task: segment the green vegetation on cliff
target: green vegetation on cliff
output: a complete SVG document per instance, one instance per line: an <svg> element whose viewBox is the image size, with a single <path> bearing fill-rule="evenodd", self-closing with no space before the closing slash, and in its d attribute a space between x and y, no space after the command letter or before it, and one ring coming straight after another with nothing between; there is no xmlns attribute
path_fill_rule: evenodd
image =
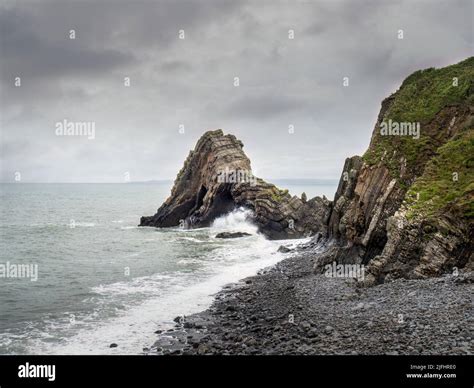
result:
<svg viewBox="0 0 474 388"><path fill-rule="evenodd" d="M448 207L452 209L463 218L474 218L474 127L468 127L444 145L438 149L438 155L429 161L423 173L414 183L406 195L406 202L408 206L407 216L409 219L417 216L432 217L437 215Z"/></svg>
<svg viewBox="0 0 474 388"><path fill-rule="evenodd" d="M270 191L270 195L273 201L277 202L281 202L284 198L288 197L289 191L286 189L280 189L275 187L274 189Z"/></svg>
<svg viewBox="0 0 474 388"><path fill-rule="evenodd" d="M449 112L442 112L443 108L474 104L474 56L457 64L439 69L432 68L415 72L406 79L398 91L391 97L381 122L391 121L401 123L419 123L421 128L418 140L412 136L381 136L380 128L376 128L370 147L362 158L369 166L383 162L390 171L393 177L397 178L402 186L410 184L411 173L420 173L419 168L436 152L437 148L449 138L449 123L442 125L438 123L444 123L443 115L449 118ZM406 165L406 173L405 177L400 177L400 173L403 168L402 163ZM431 123L436 116L437 123Z"/></svg>
<svg viewBox="0 0 474 388"><path fill-rule="evenodd" d="M447 105L455 105L466 99L471 98L472 103L473 96L472 92L474 76L474 56L457 64L443 68L437 69L431 68L417 71L406 78L396 95L396 97L385 114L385 118L401 122L416 122L425 123L430 121L441 109ZM453 85L455 77L457 80L457 86Z"/></svg>

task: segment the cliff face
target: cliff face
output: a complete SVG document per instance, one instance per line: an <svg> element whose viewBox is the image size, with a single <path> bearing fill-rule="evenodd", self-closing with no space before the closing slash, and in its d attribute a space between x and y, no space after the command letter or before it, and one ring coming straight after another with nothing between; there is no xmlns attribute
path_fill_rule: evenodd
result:
<svg viewBox="0 0 474 388"><path fill-rule="evenodd" d="M171 226L196 227L208 226L215 218L239 207L251 209L254 215L253 221L259 226L260 231L270 238L295 238L314 234L318 232L325 234L330 207L330 202L318 197L305 201L256 177L252 173L249 160L243 151L243 144L232 135L224 135L222 130L208 131L199 139L194 150L190 153L176 179L170 196L158 210L155 215L141 218L140 226L167 227Z"/></svg>
<svg viewBox="0 0 474 388"><path fill-rule="evenodd" d="M410 277L417 278L439 276L446 272L453 273L462 268L474 270L474 175L473 171L474 141L474 127L471 122L465 129L461 128L457 134L438 150L437 155L427 163L422 174L417 177L405 196L403 203L393 216L387 220L387 232L388 240L382 252L370 262L368 268L369 272L368 283L374 283L399 277Z"/></svg>
<svg viewBox="0 0 474 388"><path fill-rule="evenodd" d="M447 68L418 71L406 79L399 90L383 102L372 136L368 150L362 158L356 156L346 160L330 217L328 227L329 238L335 241L317 263L317 268L333 260L344 263L365 263L369 273L366 282L373 283L396 277L418 277L433 276L472 264L473 240L473 212L472 208L474 188L473 156L474 152L473 139L474 125L473 113L474 57ZM396 132L387 135L381 131L388 122L418 130L404 136Z"/></svg>

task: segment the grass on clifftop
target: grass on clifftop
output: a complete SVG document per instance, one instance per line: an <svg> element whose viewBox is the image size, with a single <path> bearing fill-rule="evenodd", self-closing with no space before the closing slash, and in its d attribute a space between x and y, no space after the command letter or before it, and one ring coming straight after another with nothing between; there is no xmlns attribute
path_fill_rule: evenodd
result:
<svg viewBox="0 0 474 388"><path fill-rule="evenodd" d="M409 136L381 136L378 127L371 146L363 156L364 162L370 165L378 164L382 159L394 178L399 178L400 170L400 158L404 156L409 171L417 168L422 160L435 151L437 147L437 141L430 135L423 132L424 124L428 123L447 105L466 104L474 104L474 56L457 64L439 69L430 68L430 69L416 71L405 80L398 91L394 94L394 98L384 115L383 121L388 122L389 118L394 122L420 123L421 130L419 140ZM454 87L453 82L453 77L457 77L458 85ZM439 130L445 130L448 128L440 128ZM403 185L407 183L399 182Z"/></svg>
<svg viewBox="0 0 474 388"><path fill-rule="evenodd" d="M456 104L467 98L474 79L474 56L457 64L438 69L432 68L417 71L406 78L399 90L395 99L384 116L398 122L419 122L424 123L430 121L445 105ZM458 86L453 86L453 78L458 78Z"/></svg>
<svg viewBox="0 0 474 388"><path fill-rule="evenodd" d="M429 161L422 176L416 179L406 196L406 202L408 206L407 218L411 219L417 216L434 217L447 206L453 207L462 218L474 218L474 127L469 127L438 149L438 155ZM453 181L453 173L458 173L458 181Z"/></svg>

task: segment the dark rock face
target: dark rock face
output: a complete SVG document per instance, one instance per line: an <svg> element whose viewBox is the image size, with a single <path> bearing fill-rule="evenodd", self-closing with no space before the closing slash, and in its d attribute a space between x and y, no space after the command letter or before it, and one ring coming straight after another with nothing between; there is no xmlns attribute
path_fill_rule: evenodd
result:
<svg viewBox="0 0 474 388"><path fill-rule="evenodd" d="M224 135L222 130L208 131L200 138L194 150L190 153L176 179L170 196L158 210L155 215L141 218L140 226L170 227L168 226L198 227L209 226L214 219L239 207L251 209L254 215L252 220L267 237L275 239L295 238L312 235L318 232L326 233L327 224L331 203L325 198L316 197L305 202L296 196L292 196L286 191L255 177L252 173L249 160L243 151L243 144L232 135Z"/></svg>
<svg viewBox="0 0 474 388"><path fill-rule="evenodd" d="M251 234L244 232L220 232L222 233L218 233L215 237L217 238L226 239L235 238L239 238L247 236L250 236Z"/></svg>
<svg viewBox="0 0 474 388"><path fill-rule="evenodd" d="M449 213L444 215L434 223L426 220L407 221L403 207L388 219L387 232L388 240L381 254L375 257L367 266L366 284L370 285L402 277L415 279L440 276L447 273L457 276L458 271L462 268L471 272L474 268L474 228L461 218L454 217Z"/></svg>
<svg viewBox="0 0 474 388"><path fill-rule="evenodd" d="M346 159L337 190L335 194L333 206L329 220L329 233L331 237L340 238L343 236L354 235L356 231L349 232L347 229L345 220L343 220L343 216L347 213L350 206L355 195L355 188L362 165L362 160L360 156L355 156Z"/></svg>

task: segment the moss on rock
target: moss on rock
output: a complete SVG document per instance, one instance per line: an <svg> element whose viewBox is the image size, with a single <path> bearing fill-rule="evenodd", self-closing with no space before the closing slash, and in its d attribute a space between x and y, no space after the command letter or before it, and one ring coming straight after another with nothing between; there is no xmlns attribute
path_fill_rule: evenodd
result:
<svg viewBox="0 0 474 388"><path fill-rule="evenodd" d="M433 217L443 211L448 206L463 218L474 218L474 126L465 129L447 143L438 149L438 155L431 159L428 163L423 174L416 180L407 193L405 202L408 206L407 218L420 217Z"/></svg>
<svg viewBox="0 0 474 388"><path fill-rule="evenodd" d="M379 119L369 148L362 158L367 165L373 165L381 163L387 167L393 177L403 184L404 178L401 174L403 162L408 172L419 172L418 167L435 153L440 144L445 143L442 138L448 130L448 125L440 128L438 123L430 128L430 124L433 119L443 121L443 108L461 106L468 106L474 104L474 56L457 64L439 69L432 68L418 71L406 78L399 90L389 98L387 109ZM417 140L411 136L381 136L379 127L380 123L390 121L400 123L419 123L421 127L420 135ZM408 173L404 177L409 179L412 174ZM449 119L450 112L446 112L446 119ZM412 184L408 180L405 184Z"/></svg>

